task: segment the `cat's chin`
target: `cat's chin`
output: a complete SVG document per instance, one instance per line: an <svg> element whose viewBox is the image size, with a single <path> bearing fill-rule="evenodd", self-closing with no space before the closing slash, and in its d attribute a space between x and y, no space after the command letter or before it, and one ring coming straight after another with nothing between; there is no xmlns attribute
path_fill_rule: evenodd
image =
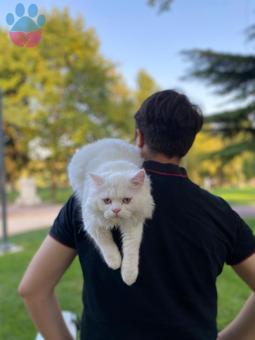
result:
<svg viewBox="0 0 255 340"><path fill-rule="evenodd" d="M110 220L116 223L117 222L121 223L123 220L123 222L127 220L128 220L129 216L111 216L107 219Z"/></svg>
<svg viewBox="0 0 255 340"><path fill-rule="evenodd" d="M117 223L118 222L119 223L124 219L122 217L118 216L113 216L109 217L109 220L114 222Z"/></svg>
<svg viewBox="0 0 255 340"><path fill-rule="evenodd" d="M126 219L119 216L117 217L113 216L109 216L111 217L105 218L105 224L103 224L108 226L106 227L111 229L115 226L119 226L122 225L125 221Z"/></svg>

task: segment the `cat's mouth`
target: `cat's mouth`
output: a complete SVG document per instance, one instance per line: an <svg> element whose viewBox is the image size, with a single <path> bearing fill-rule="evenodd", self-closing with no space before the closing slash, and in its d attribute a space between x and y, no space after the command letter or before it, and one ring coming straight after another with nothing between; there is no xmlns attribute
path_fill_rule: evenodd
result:
<svg viewBox="0 0 255 340"><path fill-rule="evenodd" d="M123 219L124 218L125 220L125 216L121 215L123 214L117 213L113 213L115 214L112 214L111 218L115 221L119 221Z"/></svg>
<svg viewBox="0 0 255 340"><path fill-rule="evenodd" d="M104 217L107 219L119 220L122 216L119 214L111 214L107 213L109 214L104 214Z"/></svg>
<svg viewBox="0 0 255 340"><path fill-rule="evenodd" d="M125 212L117 213L106 212L105 214L104 212L104 217L107 219L112 219L114 221L118 221L129 218L129 215L126 213Z"/></svg>

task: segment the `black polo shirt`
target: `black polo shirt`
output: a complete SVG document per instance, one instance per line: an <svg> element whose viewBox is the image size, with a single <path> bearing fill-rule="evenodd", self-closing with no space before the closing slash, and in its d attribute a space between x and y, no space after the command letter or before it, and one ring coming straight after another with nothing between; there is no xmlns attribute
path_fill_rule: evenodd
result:
<svg viewBox="0 0 255 340"><path fill-rule="evenodd" d="M221 273L224 263L231 265L237 264L255 252L255 239L250 228L223 199L204 190L190 180L185 169L173 164L164 164L153 161L144 161L144 167L152 182L152 194L157 207L152 220L147 220L144 229L144 234L140 250L140 266L138 280L131 286L127 286L121 279L120 270L113 270L107 267L88 235L82 228L81 213L79 203L72 195L61 210L49 232L52 237L67 246L77 250L84 278L83 300L84 306L81 340L163 340L167 339L180 340L215 340L217 336L217 328L216 324L217 306L216 278ZM112 232L116 242L121 248L121 239L118 230Z"/></svg>

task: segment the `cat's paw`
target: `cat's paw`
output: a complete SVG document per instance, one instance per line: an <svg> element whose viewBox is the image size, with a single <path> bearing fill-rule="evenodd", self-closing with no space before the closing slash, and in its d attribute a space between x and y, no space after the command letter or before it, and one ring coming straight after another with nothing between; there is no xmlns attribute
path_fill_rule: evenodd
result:
<svg viewBox="0 0 255 340"><path fill-rule="evenodd" d="M110 268L115 270L119 268L120 268L122 259L120 254L117 250L116 252L108 253L109 254L104 254L104 257L105 261Z"/></svg>
<svg viewBox="0 0 255 340"><path fill-rule="evenodd" d="M126 284L130 286L130 285L134 284L137 279L138 275L138 267L130 266L126 265L122 265L121 271L121 275L123 280Z"/></svg>

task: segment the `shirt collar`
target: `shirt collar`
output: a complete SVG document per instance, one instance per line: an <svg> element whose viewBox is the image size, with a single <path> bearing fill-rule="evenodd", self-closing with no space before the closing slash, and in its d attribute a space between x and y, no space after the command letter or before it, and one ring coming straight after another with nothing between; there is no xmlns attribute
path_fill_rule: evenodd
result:
<svg viewBox="0 0 255 340"><path fill-rule="evenodd" d="M150 160L146 160L143 162L143 166L148 173L155 173L160 175L171 176L181 177L188 178L188 175L186 169L178 165L171 163L161 163L156 161Z"/></svg>

